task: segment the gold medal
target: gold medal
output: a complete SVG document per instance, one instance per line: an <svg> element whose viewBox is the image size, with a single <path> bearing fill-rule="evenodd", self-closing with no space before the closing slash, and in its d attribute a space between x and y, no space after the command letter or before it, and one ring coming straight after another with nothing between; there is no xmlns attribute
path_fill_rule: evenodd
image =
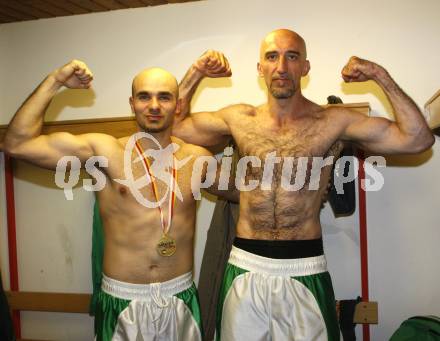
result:
<svg viewBox="0 0 440 341"><path fill-rule="evenodd" d="M160 214L160 220L162 227L163 233L156 247L157 251L161 256L168 257L172 256L176 250L176 241L171 237L168 234L171 224L173 215L175 200L175 193L174 189L176 185L177 181L177 173L176 168L174 164L174 155L173 158L173 165L171 169L172 174L171 175L169 190L170 192L169 207L168 212L168 220L165 220L164 215L162 209L160 205L158 207ZM153 193L155 197L156 201L158 201L158 191L156 187L154 178L150 170L149 162L143 155L142 149L140 145L136 141L136 149L139 155L143 159L143 163L147 174L151 182Z"/></svg>
<svg viewBox="0 0 440 341"><path fill-rule="evenodd" d="M166 234L163 234L156 247L157 250L160 256L169 257L171 256L175 253L176 249L176 243L174 239Z"/></svg>

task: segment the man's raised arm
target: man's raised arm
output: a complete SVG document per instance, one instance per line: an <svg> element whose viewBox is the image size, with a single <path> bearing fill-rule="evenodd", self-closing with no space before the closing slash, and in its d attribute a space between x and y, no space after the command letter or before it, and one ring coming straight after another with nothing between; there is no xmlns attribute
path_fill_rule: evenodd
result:
<svg viewBox="0 0 440 341"><path fill-rule="evenodd" d="M230 133L224 117L230 110L228 107L217 112L207 112L190 114L190 102L198 86L203 78L208 77L213 78L228 77L232 74L226 57L221 53L216 51L208 50L190 67L179 85L179 91L180 111L175 117L173 129L173 134L186 142L204 146L212 146L224 142L225 139L229 138Z"/></svg>
<svg viewBox="0 0 440 341"><path fill-rule="evenodd" d="M55 168L58 160L63 156L68 155L73 155L79 157L82 161L93 155L93 150L91 141L96 134L86 134L77 136L67 133L56 133L48 135L41 135L45 112L51 101L59 89L63 86L75 89L88 89L93 78L92 74L86 65L82 61L74 60L49 74L27 99L17 111L9 125L4 140L4 151L18 158L25 159L40 166L51 169Z"/></svg>
<svg viewBox="0 0 440 341"><path fill-rule="evenodd" d="M362 147L370 151L385 154L394 154L403 153L405 154L421 152L431 147L435 140L420 110L414 102L395 82L384 68L375 63L355 57L351 57L349 61L342 71L342 77L347 82L360 82L369 80L373 80L382 88L389 100L393 108L395 115L395 122L389 120L384 118L374 117L367 117L358 113L349 112L348 115L344 115L344 121L345 129L342 137L356 142Z"/></svg>
<svg viewBox="0 0 440 341"><path fill-rule="evenodd" d="M229 77L232 75L228 60L226 58L221 52L209 50L197 59L197 60L188 70L184 77L179 84L179 99L181 107L180 113L175 119L184 119L190 112L190 104L193 96L199 84L204 77L214 78Z"/></svg>

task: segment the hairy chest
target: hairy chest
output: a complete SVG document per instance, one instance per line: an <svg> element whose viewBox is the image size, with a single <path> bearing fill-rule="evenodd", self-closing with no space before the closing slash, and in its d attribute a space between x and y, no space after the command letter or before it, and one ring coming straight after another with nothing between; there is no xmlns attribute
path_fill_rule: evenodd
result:
<svg viewBox="0 0 440 341"><path fill-rule="evenodd" d="M260 178L268 175L268 171L273 170L273 174L280 179L281 173L287 172L291 174L299 170L306 173L310 177L313 168L317 169L331 166L342 147L342 143L338 141L338 131L323 119L313 119L303 120L280 127L268 120L252 117L241 122L232 132L241 158L246 157L247 176Z"/></svg>

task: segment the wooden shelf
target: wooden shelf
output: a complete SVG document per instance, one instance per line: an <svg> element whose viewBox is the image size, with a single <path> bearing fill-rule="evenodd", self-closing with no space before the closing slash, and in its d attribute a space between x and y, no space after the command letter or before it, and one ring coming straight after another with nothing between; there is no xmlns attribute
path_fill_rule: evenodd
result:
<svg viewBox="0 0 440 341"><path fill-rule="evenodd" d="M91 296L90 294L62 293L36 292L6 291L5 293L11 310L26 311L54 312L73 313L88 313Z"/></svg>
<svg viewBox="0 0 440 341"><path fill-rule="evenodd" d="M425 115L427 116L427 120L430 128L432 129L439 128L440 126L440 90L438 90L427 102L424 107L425 111Z"/></svg>
<svg viewBox="0 0 440 341"><path fill-rule="evenodd" d="M44 123L42 134L48 134L56 132L69 132L76 135L78 134L93 133L103 133L111 135L118 138L131 135L136 132L137 126L133 115L129 117L119 117L100 119L94 119L72 120L49 122ZM350 108L356 110L368 116L370 111L369 103L365 102L360 103L339 104L329 105L325 105L322 107L337 106ZM2 125L0 128L0 150L2 150L2 142L8 125Z"/></svg>

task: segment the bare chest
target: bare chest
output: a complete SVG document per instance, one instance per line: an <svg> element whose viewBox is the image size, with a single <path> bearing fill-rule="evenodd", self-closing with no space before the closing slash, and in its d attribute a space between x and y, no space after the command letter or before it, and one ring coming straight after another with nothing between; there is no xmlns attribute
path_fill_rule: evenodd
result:
<svg viewBox="0 0 440 341"><path fill-rule="evenodd" d="M271 121L256 117L252 117L246 120L243 120L241 124L233 130L233 134L241 155L252 155L264 159L267 155L276 152L277 156L284 157L317 156L317 157L326 155L331 146L335 141L335 137L329 128L326 132L325 122L318 120L304 120L297 123L291 123L281 127L277 126Z"/></svg>
<svg viewBox="0 0 440 341"><path fill-rule="evenodd" d="M273 122L256 117L252 117L243 121L233 133L241 159L245 156L253 158L251 163L247 163L248 175L254 177L262 177L269 166L273 171L276 180L280 178L282 171L296 172L299 166L306 173L310 175L313 168L318 168L325 165L325 159L330 166L340 151L342 144L337 142L337 130L327 125L325 119L310 119L288 124L282 127L277 127Z"/></svg>
<svg viewBox="0 0 440 341"><path fill-rule="evenodd" d="M241 212L241 218L242 226L246 226L259 235L252 236L267 238L260 233L273 233L274 230L287 231L285 236L279 238L286 239L309 232L301 231L304 227L317 219L322 196L328 183L331 168L342 147L342 143L338 141L338 132L335 127L327 126L328 122L324 119L311 119L299 120L278 128L272 122L254 116L242 121L238 128L233 132L240 156L241 166L237 167L237 173L245 184L258 183L257 187L251 191L242 192L241 200L246 204Z"/></svg>
<svg viewBox="0 0 440 341"><path fill-rule="evenodd" d="M111 158L107 170L108 183L104 189L102 194L108 202L113 202L118 209L118 215L124 210L127 214L148 208L156 208L160 205L166 214L169 208L169 203L174 197L174 206L177 211L194 206L194 199L192 194L191 181L192 170L194 162L194 158L188 158L189 155L185 155L179 152L174 155L175 160L169 164L174 166L175 172L169 167L159 167L154 165L154 159L150 159L146 162L138 158L137 154L133 153L131 159L126 158L123 153L115 153ZM187 158L187 162L181 162ZM146 210L152 212L157 210Z"/></svg>

